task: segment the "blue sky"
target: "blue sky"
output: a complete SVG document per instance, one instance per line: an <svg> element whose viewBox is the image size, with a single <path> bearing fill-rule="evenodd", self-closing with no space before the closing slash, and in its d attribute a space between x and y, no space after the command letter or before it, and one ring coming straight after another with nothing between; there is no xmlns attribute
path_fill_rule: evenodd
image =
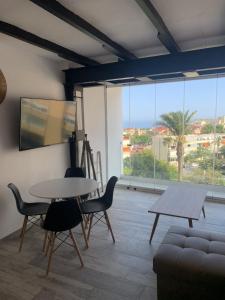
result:
<svg viewBox="0 0 225 300"><path fill-rule="evenodd" d="M144 85L123 87L123 113L124 127L149 127L153 125L155 121L159 120L161 114L173 111L183 110L183 109L191 111L197 111L195 119L204 118L208 118L212 119L216 116L220 116L225 115L225 78L221 78L181 81L177 82L150 84Z"/></svg>

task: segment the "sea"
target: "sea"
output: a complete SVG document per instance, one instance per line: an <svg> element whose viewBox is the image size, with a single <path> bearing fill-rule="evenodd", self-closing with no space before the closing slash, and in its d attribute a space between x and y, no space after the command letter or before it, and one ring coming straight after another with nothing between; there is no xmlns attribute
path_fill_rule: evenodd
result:
<svg viewBox="0 0 225 300"><path fill-rule="evenodd" d="M157 124L153 121L129 121L131 122L127 121L124 121L123 124L123 128L151 128Z"/></svg>

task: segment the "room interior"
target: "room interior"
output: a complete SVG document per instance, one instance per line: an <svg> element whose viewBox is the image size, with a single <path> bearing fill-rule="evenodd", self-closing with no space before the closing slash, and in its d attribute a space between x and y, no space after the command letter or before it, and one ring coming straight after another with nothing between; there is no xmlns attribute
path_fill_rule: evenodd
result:
<svg viewBox="0 0 225 300"><path fill-rule="evenodd" d="M225 257L225 176L225 155L222 151L225 144L225 116L224 95L225 53L224 0L172 0L168 1L158 0L60 0L56 1L34 0L0 0L0 163L1 167L0 186L0 299L169 299L225 299ZM172 132L170 127L163 127L159 117L171 111L181 113L181 133ZM142 170L135 170L131 157L150 152L154 156L151 172L144 176L145 165L141 165ZM195 144L211 151L208 158L201 157L194 160L191 156ZM149 111L148 126L137 126L138 113L145 115L146 106ZM144 145L140 142L132 145L132 135L146 135L151 139ZM196 114L188 125L196 132L185 132L185 114ZM212 125L211 131L201 130L208 124ZM68 231L65 239L56 233ZM65 175L67 169L71 167L71 175ZM56 241L65 243L58 248ZM77 167L81 173L72 174ZM25 205L19 199L18 190ZM182 153L179 161L179 148Z"/></svg>

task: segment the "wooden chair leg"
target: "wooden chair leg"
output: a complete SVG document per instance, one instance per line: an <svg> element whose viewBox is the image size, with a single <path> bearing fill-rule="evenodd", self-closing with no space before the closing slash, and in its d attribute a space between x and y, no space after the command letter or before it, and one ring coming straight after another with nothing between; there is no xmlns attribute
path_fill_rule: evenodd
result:
<svg viewBox="0 0 225 300"><path fill-rule="evenodd" d="M88 233L87 238L87 240L89 240L91 229L94 215L95 214L91 214L89 225Z"/></svg>
<svg viewBox="0 0 225 300"><path fill-rule="evenodd" d="M113 241L115 244L115 239L112 229L109 219L107 212L106 211L104 212L105 216L109 229L110 230Z"/></svg>
<svg viewBox="0 0 225 300"><path fill-rule="evenodd" d="M85 230L84 225L82 220L81 224L82 230L83 233L86 246L86 248L89 248L88 242Z"/></svg>
<svg viewBox="0 0 225 300"><path fill-rule="evenodd" d="M104 210L104 214L106 222L108 229L109 231L110 229L110 223L109 225L108 219L106 215L106 212Z"/></svg>
<svg viewBox="0 0 225 300"><path fill-rule="evenodd" d="M28 216L25 216L24 219L22 228L20 236L20 239L19 252L21 252L23 243L24 237L26 230L26 228L28 220Z"/></svg>
<svg viewBox="0 0 225 300"><path fill-rule="evenodd" d="M46 250L45 252L45 256L49 255L48 254L51 243L52 238L53 234L51 231L50 234L47 235L47 240L48 238Z"/></svg>
<svg viewBox="0 0 225 300"><path fill-rule="evenodd" d="M85 225L85 229L89 228L88 227L88 225L90 221L90 215L88 214L89 215L84 215Z"/></svg>
<svg viewBox="0 0 225 300"><path fill-rule="evenodd" d="M56 233L54 232L51 236L50 240L50 244L51 244L49 256L47 269L46 272L47 277L50 270L52 256L54 248L55 239L56 237Z"/></svg>
<svg viewBox="0 0 225 300"><path fill-rule="evenodd" d="M45 252L46 244L48 236L48 231L45 231L44 242L43 243L43 247L42 251Z"/></svg>
<svg viewBox="0 0 225 300"><path fill-rule="evenodd" d="M78 255L81 265L82 268L84 265L80 252L78 246L71 230L69 230L69 233L75 249Z"/></svg>

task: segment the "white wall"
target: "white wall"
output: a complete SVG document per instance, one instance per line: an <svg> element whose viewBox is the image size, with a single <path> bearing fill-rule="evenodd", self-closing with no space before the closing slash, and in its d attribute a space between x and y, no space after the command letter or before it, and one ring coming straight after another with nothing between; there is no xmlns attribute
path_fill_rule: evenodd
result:
<svg viewBox="0 0 225 300"><path fill-rule="evenodd" d="M104 87L94 87L90 88L84 88L84 101L85 131L87 134L88 140L90 141L90 145L93 150L94 159L96 157L96 152L101 150L102 161L103 177L104 183L106 179L106 155L105 124L105 116L104 93Z"/></svg>
<svg viewBox="0 0 225 300"><path fill-rule="evenodd" d="M122 89L117 87L115 88L107 88L107 109L105 105L104 92L104 86L84 89L84 104L85 126L85 130L87 134L95 157L97 151L101 151L104 184L106 180L107 144L108 142L108 177L115 175L119 177L121 174L121 151L122 129ZM107 135L106 132L106 121L107 123ZM107 111L107 119L106 116L106 109Z"/></svg>
<svg viewBox="0 0 225 300"><path fill-rule="evenodd" d="M108 144L108 154L109 158L108 163L108 173L109 177L114 175L120 178L121 174L122 152L121 153L122 147L122 138L123 126L122 103L122 87L108 87L107 90L107 110Z"/></svg>
<svg viewBox="0 0 225 300"><path fill-rule="evenodd" d="M22 218L19 214L16 209L15 201L11 192L7 187L8 182L14 182L19 188L24 199L30 201L35 201L34 197L30 196L28 191L31 185L43 180L63 176L66 168L69 164L69 151L68 144L60 145L55 145L43 148L19 152L18 148L19 136L19 112L20 96L31 97L59 99L64 99L63 79L63 74L60 70L58 63L49 58L41 56L37 48L11 38L5 38L0 33L0 51L1 63L0 67L6 77L8 89L6 98L0 106L0 238L6 236L19 228L22 223ZM84 88L84 99L85 127L90 143L95 155L97 151L101 151L104 183L106 180L106 148L104 87ZM109 169L109 176L114 175L120 176L120 149L122 118L121 101L121 89L118 88L114 89L109 88L107 93L108 97L108 129L109 161L108 165Z"/></svg>
<svg viewBox="0 0 225 300"><path fill-rule="evenodd" d="M0 106L0 238L4 237L17 229L21 226L22 218L17 212L15 202L11 192L7 187L8 182L16 183L21 191L23 197L29 201L35 200L28 194L28 190L31 185L42 180L64 176L65 168L69 165L68 156L69 152L67 144L61 145L56 145L38 149L18 152L19 130L19 105L21 96L30 97L38 97L58 99L64 99L63 80L63 74L59 69L59 65L54 61L37 55L37 53L31 51L31 45L26 47L24 43L14 40L1 38L0 41L0 54L1 62L0 67L6 77L8 89L6 98Z"/></svg>

